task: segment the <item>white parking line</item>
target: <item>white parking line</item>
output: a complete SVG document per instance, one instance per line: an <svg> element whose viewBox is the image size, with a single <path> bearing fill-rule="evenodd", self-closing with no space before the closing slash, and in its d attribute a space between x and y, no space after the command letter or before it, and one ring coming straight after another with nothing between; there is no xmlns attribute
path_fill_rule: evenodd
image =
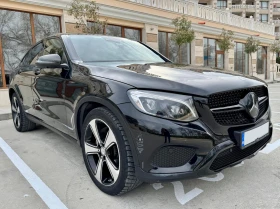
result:
<svg viewBox="0 0 280 209"><path fill-rule="evenodd" d="M195 188L190 191L186 193L184 191L184 187L182 182L180 181L176 181L174 182L170 182L173 184L174 188L174 190L175 196L177 200L180 204L184 205L188 202L190 201L199 195L204 191L198 188ZM152 184L151 184L155 190L158 190L164 188L164 186L160 183L154 183Z"/></svg>
<svg viewBox="0 0 280 209"><path fill-rule="evenodd" d="M280 114L280 112L276 112L272 111L272 113L275 113Z"/></svg>
<svg viewBox="0 0 280 209"><path fill-rule="evenodd" d="M176 199L178 200L181 205L183 205L185 204L199 195L204 191L198 188L195 188L192 190L186 193L184 192L184 188L182 183L179 181L175 181L177 182L170 182L172 183L174 187L175 195Z"/></svg>
<svg viewBox="0 0 280 209"><path fill-rule="evenodd" d="M278 140L271 144L272 143L267 144L267 145L263 150L259 151L264 154L268 154L275 150L276 149L280 146L280 139L278 139Z"/></svg>
<svg viewBox="0 0 280 209"><path fill-rule="evenodd" d="M221 181L224 177L225 176L221 173L217 173L219 174L216 174L216 176L212 178L210 177L204 177L198 178L198 179L211 182L216 182Z"/></svg>
<svg viewBox="0 0 280 209"><path fill-rule="evenodd" d="M25 178L35 190L37 193L45 203L50 209L67 209L67 208L61 201L52 191L27 165L13 150L0 136L0 146L4 152Z"/></svg>

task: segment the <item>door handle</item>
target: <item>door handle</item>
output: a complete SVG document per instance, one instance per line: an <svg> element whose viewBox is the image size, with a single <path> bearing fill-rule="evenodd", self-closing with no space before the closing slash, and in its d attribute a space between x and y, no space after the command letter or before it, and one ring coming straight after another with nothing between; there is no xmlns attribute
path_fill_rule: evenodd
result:
<svg viewBox="0 0 280 209"><path fill-rule="evenodd" d="M41 69L39 68L35 68L34 70L34 74L37 75L39 75L41 73Z"/></svg>

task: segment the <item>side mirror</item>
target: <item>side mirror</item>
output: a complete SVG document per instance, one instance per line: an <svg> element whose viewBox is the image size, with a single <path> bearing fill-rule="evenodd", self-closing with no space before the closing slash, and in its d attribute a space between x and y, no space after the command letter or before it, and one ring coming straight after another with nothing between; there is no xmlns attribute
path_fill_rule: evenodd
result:
<svg viewBox="0 0 280 209"><path fill-rule="evenodd" d="M42 68L62 68L67 69L69 68L67 64L61 64L61 59L59 55L57 54L48 54L50 55L46 55L39 57L39 59L35 62L37 63L35 63L37 67Z"/></svg>

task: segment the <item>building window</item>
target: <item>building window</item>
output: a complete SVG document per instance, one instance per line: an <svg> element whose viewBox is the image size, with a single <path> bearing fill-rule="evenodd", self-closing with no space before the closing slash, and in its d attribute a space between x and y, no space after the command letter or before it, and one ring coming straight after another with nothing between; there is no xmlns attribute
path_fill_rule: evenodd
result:
<svg viewBox="0 0 280 209"><path fill-rule="evenodd" d="M40 41L40 40L53 34L59 33L61 31L60 26L60 18L55 16L51 16L36 14L34 14L34 22L35 34L36 42Z"/></svg>
<svg viewBox="0 0 280 209"><path fill-rule="evenodd" d="M105 34L111 36L122 37L122 30L121 26L109 25L106 26L106 30Z"/></svg>
<svg viewBox="0 0 280 209"><path fill-rule="evenodd" d="M220 49L215 39L204 38L203 40L204 50L204 66L215 67L222 69L224 68L224 52L220 50Z"/></svg>
<svg viewBox="0 0 280 209"><path fill-rule="evenodd" d="M108 35L112 36L128 38L128 39L136 41L142 41L141 34L141 29L125 27L124 26L108 25L107 25L105 29L105 34Z"/></svg>
<svg viewBox="0 0 280 209"><path fill-rule="evenodd" d="M1 38L1 42L2 48L0 49L0 53L2 50L2 57L0 57L0 87L4 87L9 84L9 75L18 65L23 57L26 53L31 47L33 45L45 37L55 33L60 33L60 18L58 17L43 15L17 11L5 10L0 9L0 14L1 26L0 30ZM4 85L3 78L5 76L6 83ZM34 30L30 29L34 26Z"/></svg>
<svg viewBox="0 0 280 209"><path fill-rule="evenodd" d="M218 0L217 3L217 8L222 9L226 9L227 7L227 1L225 0Z"/></svg>
<svg viewBox="0 0 280 209"><path fill-rule="evenodd" d="M268 14L260 14L260 21L263 22L268 22Z"/></svg>
<svg viewBox="0 0 280 209"><path fill-rule="evenodd" d="M241 43L235 43L234 64L234 70L240 73L247 74L249 74L249 57L247 53L245 53L245 44Z"/></svg>
<svg viewBox="0 0 280 209"><path fill-rule="evenodd" d="M266 72L267 66L267 47L261 46L258 48L257 55L257 74L264 74Z"/></svg>
<svg viewBox="0 0 280 209"><path fill-rule="evenodd" d="M103 34L110 36L121 37L136 41L142 41L141 29L136 28L132 28L123 26L115 25L108 24L104 29L100 28L103 26L99 25L94 25L97 23L92 22L88 22L89 26L92 27L100 27L99 31L104 31L100 33Z"/></svg>
<svg viewBox="0 0 280 209"><path fill-rule="evenodd" d="M176 63L180 62L179 61L178 47L172 39L172 33L163 32L159 32L158 37L159 48L159 52L168 58L172 61ZM190 44L188 43L189 44L184 44L181 48L181 60L182 64L191 64L191 59L190 54L191 56L190 49Z"/></svg>
<svg viewBox="0 0 280 209"><path fill-rule="evenodd" d="M261 1L260 4L260 8L263 9L268 9L268 5L269 5L268 1Z"/></svg>

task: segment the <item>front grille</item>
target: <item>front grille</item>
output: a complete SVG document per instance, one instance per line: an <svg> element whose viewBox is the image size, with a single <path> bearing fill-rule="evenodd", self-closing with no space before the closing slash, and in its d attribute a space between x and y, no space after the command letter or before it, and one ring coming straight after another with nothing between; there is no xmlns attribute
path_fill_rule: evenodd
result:
<svg viewBox="0 0 280 209"><path fill-rule="evenodd" d="M269 140L271 136L270 135L268 136L256 143L242 150L237 146L235 146L226 150L222 152L217 156L213 162L210 167L211 170L216 171L220 170L225 167L229 166L229 165L241 160L253 154L265 145Z"/></svg>
<svg viewBox="0 0 280 209"><path fill-rule="evenodd" d="M152 161L152 166L157 167L166 167L164 168L171 167L177 167L182 166L189 162L192 159L195 154L195 149L193 148L188 147L172 146L167 146L160 148L155 154Z"/></svg>
<svg viewBox="0 0 280 209"><path fill-rule="evenodd" d="M216 121L221 125L227 126L230 125L237 125L246 124L250 123L250 119L249 119L245 110L241 110L243 111L235 111L227 112L213 113L213 115Z"/></svg>
<svg viewBox="0 0 280 209"><path fill-rule="evenodd" d="M256 93L257 96L260 97L268 96L268 91L266 87L265 86L261 86L259 87L255 87L244 89L223 92L210 95L208 100L208 104L211 110L211 108L213 108L230 106L238 104L240 100L246 96L249 92L253 92Z"/></svg>
<svg viewBox="0 0 280 209"><path fill-rule="evenodd" d="M218 124L225 126L234 125L241 125L253 123L255 122L254 119L250 118L248 114L245 110L236 110L234 111L230 111L226 112L226 111L221 112L217 112L213 113L213 115ZM259 109L259 116L256 118L258 119L263 116L268 108L269 102L268 104L268 100L267 100L260 104Z"/></svg>
<svg viewBox="0 0 280 209"><path fill-rule="evenodd" d="M259 97L268 97L268 91L266 87L264 86L258 86L260 87L255 87L230 91L222 92L210 95L208 100L208 104L210 108L210 109L215 108L226 107L235 105L239 104L239 101L245 97L249 92L254 92ZM250 117L249 116L245 109L240 110L236 109L237 110L229 109L230 110L223 109L223 110L212 112L213 116L217 123L224 126L237 125L241 125L253 123L256 121ZM260 110L259 114L257 118L258 119L264 115L268 108L269 104L268 98L267 100L260 104Z"/></svg>

